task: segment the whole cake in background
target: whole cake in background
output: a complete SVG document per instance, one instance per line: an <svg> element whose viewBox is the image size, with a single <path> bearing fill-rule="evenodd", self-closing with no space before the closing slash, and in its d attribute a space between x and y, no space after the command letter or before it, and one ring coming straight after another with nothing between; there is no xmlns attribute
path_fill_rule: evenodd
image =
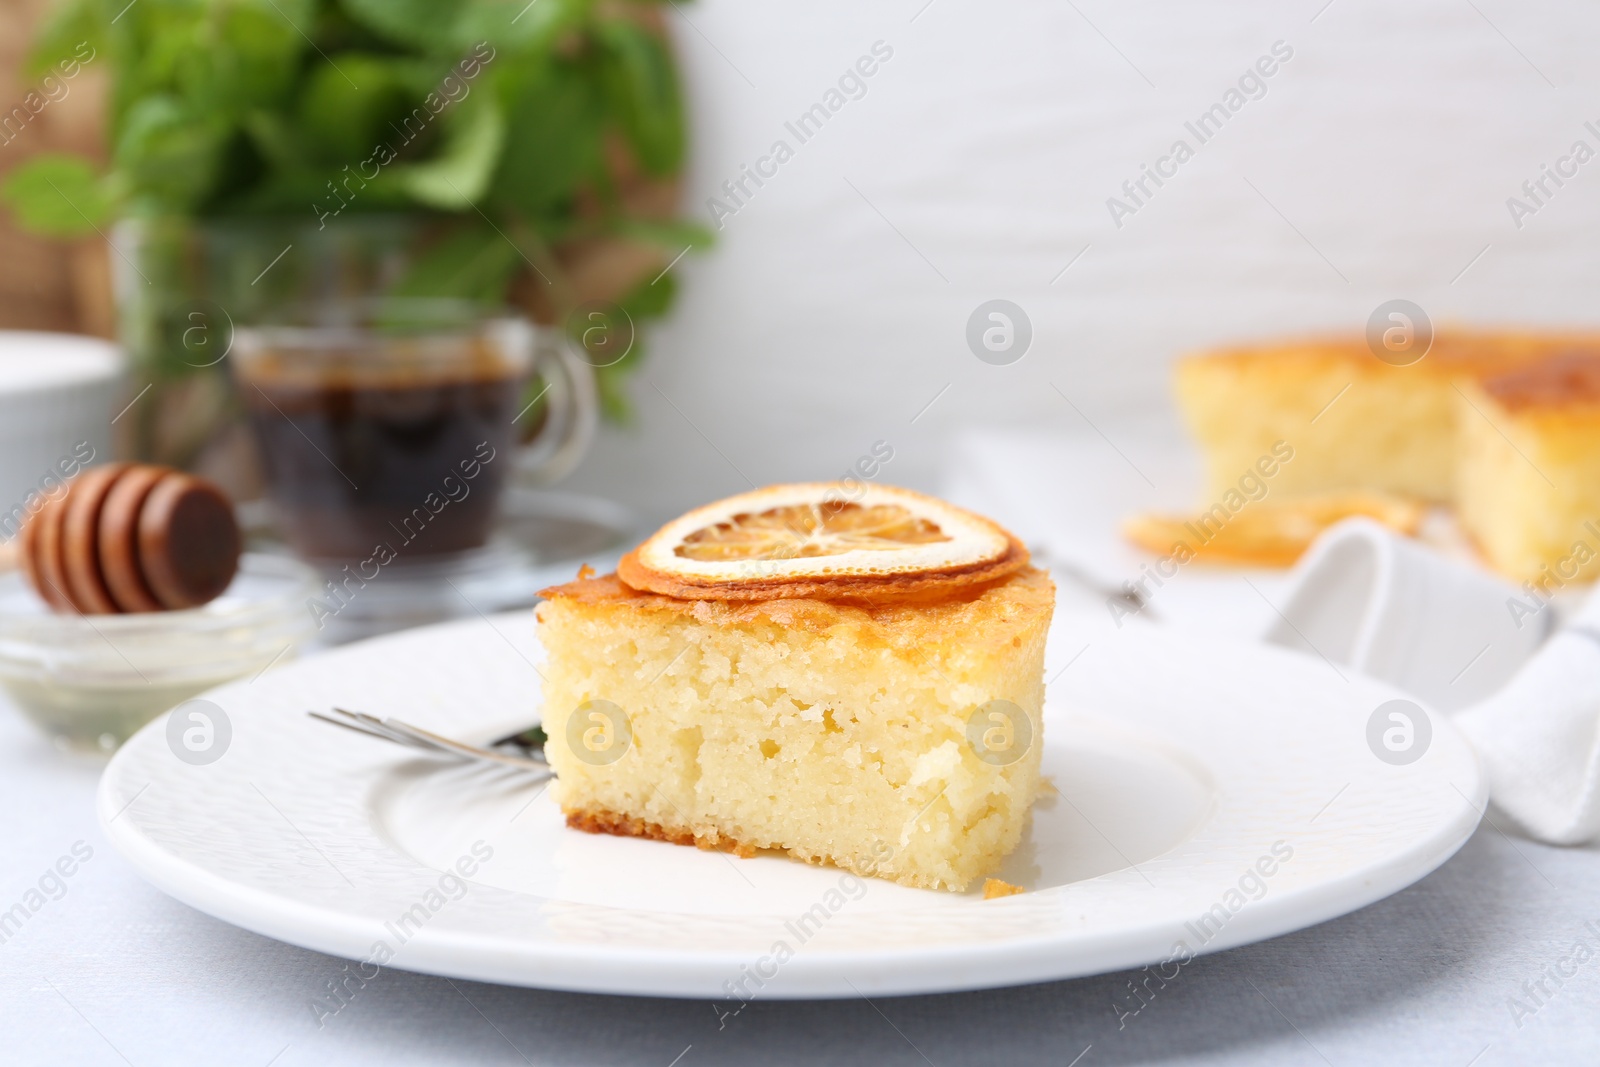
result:
<svg viewBox="0 0 1600 1067"><path fill-rule="evenodd" d="M544 722L562 808L571 827L752 854L761 848L919 887L961 890L994 869L1021 839L1040 780L1044 648L1054 601L1054 586L1016 539L990 521L921 494L887 487L818 483L770 487L709 505L670 523L623 559L617 574L580 579L550 590L536 612L545 649Z"/></svg>
<svg viewBox="0 0 1600 1067"><path fill-rule="evenodd" d="M1304 494L1366 489L1440 502L1454 500L1459 449L1456 430L1463 416L1459 385L1498 375L1580 345L1600 354L1600 337L1440 333L1422 358L1403 367L1379 360L1361 337L1225 347L1184 357L1176 364L1175 387L1179 403L1204 452L1209 494L1231 485L1279 440L1290 443L1295 459L1273 480L1275 493Z"/></svg>
<svg viewBox="0 0 1600 1067"><path fill-rule="evenodd" d="M1376 357L1363 337L1237 346L1190 355L1178 361L1174 380L1179 404L1204 453L1208 496L1227 493L1263 457L1292 451L1292 461L1276 466L1270 485L1273 503L1247 515L1227 537L1237 541L1255 526L1290 515L1320 517L1300 522L1299 548L1332 521L1349 514L1366 514L1408 533L1417 530L1422 502L1452 506L1461 527L1490 565L1516 580L1554 586L1600 576L1600 334L1459 331L1439 334L1421 359L1401 366ZM1141 518L1130 525L1130 537L1154 551L1172 527ZM1276 552L1255 562L1293 562L1280 537Z"/></svg>

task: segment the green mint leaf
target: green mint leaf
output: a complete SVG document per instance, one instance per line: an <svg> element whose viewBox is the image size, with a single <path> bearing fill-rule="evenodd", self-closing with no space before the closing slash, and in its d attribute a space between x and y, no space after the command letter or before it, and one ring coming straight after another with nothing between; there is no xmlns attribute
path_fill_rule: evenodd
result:
<svg viewBox="0 0 1600 1067"><path fill-rule="evenodd" d="M496 103L489 95L479 95L460 105L447 109L439 119L443 128L443 142L439 155L432 160L414 164L396 164L392 176L415 200L428 206L449 211L469 211L487 189L499 159L506 133L505 117Z"/></svg>
<svg viewBox="0 0 1600 1067"><path fill-rule="evenodd" d="M33 157L12 171L0 184L0 197L25 229L45 235L73 238L90 234L111 219L111 205L90 163L78 157L58 154L46 154Z"/></svg>

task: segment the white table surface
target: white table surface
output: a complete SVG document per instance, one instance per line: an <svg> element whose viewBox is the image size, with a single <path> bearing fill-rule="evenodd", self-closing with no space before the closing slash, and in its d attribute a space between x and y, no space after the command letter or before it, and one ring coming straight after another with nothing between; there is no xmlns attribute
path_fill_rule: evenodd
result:
<svg viewBox="0 0 1600 1067"><path fill-rule="evenodd" d="M0 1064L208 1065L609 1064L692 1067L710 1063L1041 1064L1431 1064L1594 1063L1600 1053L1600 850L1547 848L1484 825L1457 856L1418 885L1362 911L1280 939L1199 959L1134 1016L1118 1019L1132 973L968 994L826 1002L757 1002L725 1021L711 1002L576 995L462 982L386 970L320 1029L310 1005L344 962L245 932L179 904L143 882L105 841L92 812L98 765L58 754L10 708L0 708L0 809L8 813L0 859L0 909L8 908L80 840L94 852L52 900L0 946ZM1063 584L1062 608L1088 640L1106 622L1102 604ZM1595 954L1559 985L1544 973L1571 958L1578 941ZM1547 990L1535 1004L1522 985L1543 979ZM1510 997L1536 1010L1515 1018Z"/></svg>
<svg viewBox="0 0 1600 1067"><path fill-rule="evenodd" d="M736 1017L718 1019L728 1004L544 992L385 971L320 1028L310 1004L340 972L344 962L240 930L181 905L144 883L106 843L93 814L98 764L60 755L9 707L0 707L0 810L9 813L0 850L0 912L11 907L80 840L94 852L54 899L0 946L0 1064L211 1065L601 1064L684 1067L715 1063L1026 1064L1438 1064L1453 1067L1600 1061L1600 848L1562 849L1539 845L1485 823L1455 858L1415 886L1351 915L1288 936L1196 960L1135 1015L1120 1016L1134 972L977 993L851 1001L753 1003ZM1046 527L1052 552L1074 555L1102 583L1137 573L1113 534L1116 512L1180 497L1188 474L1155 454L1137 457L1150 482L1123 495L1089 488L1130 484L1105 441L979 435L965 442L944 491L956 499L990 510L1036 542L1030 521ZM1151 606L1163 625L1248 634L1270 609L1233 577L1196 570L1162 589ZM1113 623L1102 597L1059 575L1060 599L1050 655L1052 673ZM1029 519L1022 504L1038 504L1042 474L1026 464L1046 464L1081 487L1049 513ZM1255 584L1270 597L1281 586L1258 574Z"/></svg>

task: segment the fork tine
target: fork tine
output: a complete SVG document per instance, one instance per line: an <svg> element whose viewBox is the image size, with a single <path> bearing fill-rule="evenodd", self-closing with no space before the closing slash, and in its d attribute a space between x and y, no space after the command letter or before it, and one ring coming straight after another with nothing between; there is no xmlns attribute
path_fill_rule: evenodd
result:
<svg viewBox="0 0 1600 1067"><path fill-rule="evenodd" d="M376 729L385 729L381 719L373 715L335 706L331 711L346 718L366 725Z"/></svg>
<svg viewBox="0 0 1600 1067"><path fill-rule="evenodd" d="M436 745L446 750L465 757L517 767L539 767L543 763L526 757L513 756L461 743L393 718L387 718L383 720L385 726Z"/></svg>
<svg viewBox="0 0 1600 1067"><path fill-rule="evenodd" d="M344 718L337 720L319 716L339 725L343 725L398 744L431 751L444 751L441 747L425 739L396 730L385 724L382 720L370 715L336 707L331 710Z"/></svg>
<svg viewBox="0 0 1600 1067"><path fill-rule="evenodd" d="M421 751L438 752L433 746L426 746L409 738L376 728L359 720L338 718L311 709L307 714L316 719L362 735Z"/></svg>
<svg viewBox="0 0 1600 1067"><path fill-rule="evenodd" d="M337 717L313 710L306 713L322 721L371 737L397 744L420 749L425 746L414 740L384 729L380 726L365 722L353 716Z"/></svg>
<svg viewBox="0 0 1600 1067"><path fill-rule="evenodd" d="M335 707L331 716L314 710L307 712L313 718L363 734L430 753L511 770L539 775L541 780L553 777L555 773L541 760L513 756L460 743L392 718L381 719L367 714Z"/></svg>
<svg viewBox="0 0 1600 1067"><path fill-rule="evenodd" d="M325 714L315 710L308 710L306 715L322 721L366 736L389 740L395 740L388 735L376 732L362 725L358 725L352 722Z"/></svg>

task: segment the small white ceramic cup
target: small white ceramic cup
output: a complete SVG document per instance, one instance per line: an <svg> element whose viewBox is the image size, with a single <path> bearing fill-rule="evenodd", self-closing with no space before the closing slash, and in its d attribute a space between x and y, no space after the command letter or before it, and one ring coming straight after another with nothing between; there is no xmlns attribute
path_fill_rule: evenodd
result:
<svg viewBox="0 0 1600 1067"><path fill-rule="evenodd" d="M84 466L110 459L114 407L122 377L123 361L117 345L88 336L39 332L0 331L0 540L10 540L43 494L55 494L63 481Z"/></svg>

